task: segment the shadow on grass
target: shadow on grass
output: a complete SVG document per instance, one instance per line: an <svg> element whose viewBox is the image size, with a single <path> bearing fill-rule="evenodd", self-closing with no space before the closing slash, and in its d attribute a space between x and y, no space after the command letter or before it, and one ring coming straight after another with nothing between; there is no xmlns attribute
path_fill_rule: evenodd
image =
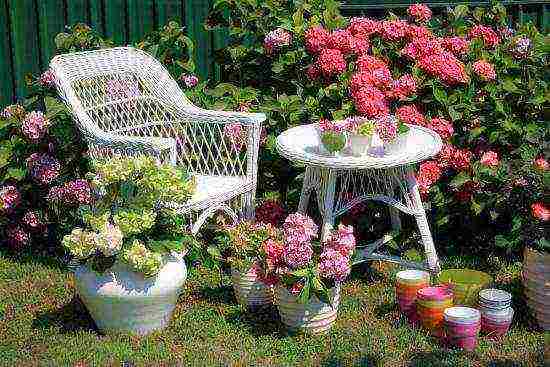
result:
<svg viewBox="0 0 550 367"><path fill-rule="evenodd" d="M62 260L63 254L57 250L48 248L34 249L29 248L17 251L13 251L0 247L0 257L10 260L22 265L29 264L39 264L49 268L61 270L67 269L66 263Z"/></svg>
<svg viewBox="0 0 550 367"><path fill-rule="evenodd" d="M59 328L61 333L70 333L81 330L86 331L90 331L98 334L99 332L92 318L89 314L86 308L79 298L75 296L71 301L56 310L40 314L33 320L32 327L36 329L46 329L54 327Z"/></svg>
<svg viewBox="0 0 550 367"><path fill-rule="evenodd" d="M320 366L327 367L349 366L373 367L378 365L380 360L379 358L372 354L367 354L360 357L351 364L350 365L348 361L344 361L339 358L334 356L330 356L325 360L321 362Z"/></svg>
<svg viewBox="0 0 550 367"><path fill-rule="evenodd" d="M201 287L200 289L193 291L193 296L197 298L208 302L212 304L235 304L236 302L232 287L225 285L222 285L214 287Z"/></svg>
<svg viewBox="0 0 550 367"><path fill-rule="evenodd" d="M273 305L260 306L253 309L248 309L241 307L226 315L226 320L231 324L241 329L245 328L251 335L255 336L274 335L285 336L290 335L280 320L277 308Z"/></svg>
<svg viewBox="0 0 550 367"><path fill-rule="evenodd" d="M351 273L349 277L350 280L359 280L363 282L370 283L376 282L383 281L387 278L387 274L372 266L372 261L367 261L354 265Z"/></svg>
<svg viewBox="0 0 550 367"><path fill-rule="evenodd" d="M460 355L465 352L457 351L447 350L445 351L419 352L414 354L409 364L410 367L453 367L461 364L459 360Z"/></svg>

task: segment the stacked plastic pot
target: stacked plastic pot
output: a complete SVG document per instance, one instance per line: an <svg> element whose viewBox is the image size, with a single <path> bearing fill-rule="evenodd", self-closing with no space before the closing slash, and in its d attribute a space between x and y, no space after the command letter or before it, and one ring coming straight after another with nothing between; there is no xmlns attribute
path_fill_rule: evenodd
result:
<svg viewBox="0 0 550 367"><path fill-rule="evenodd" d="M511 307L512 297L510 293L496 289L484 289L479 294L479 309L481 312L481 324L483 332L488 336L493 338L497 338L501 337L507 333L511 324L513 318L514 312L513 308Z"/></svg>
<svg viewBox="0 0 550 367"><path fill-rule="evenodd" d="M473 350L477 345L478 336L481 328L481 313L476 309L468 307L457 307L451 307L444 310L444 323L447 342L451 345L468 350Z"/></svg>
<svg viewBox="0 0 550 367"><path fill-rule="evenodd" d="M429 286L430 282L430 276L428 272L417 270L404 270L397 273L396 278L395 293L396 291L396 298L401 312L406 315L410 322L414 322L417 321L416 310L416 306L417 292L421 289Z"/></svg>
<svg viewBox="0 0 550 367"><path fill-rule="evenodd" d="M443 318L444 310L453 306L453 293L447 286L434 286L420 289L417 293L416 308L417 315L423 327L430 331L431 334L438 336L442 335Z"/></svg>

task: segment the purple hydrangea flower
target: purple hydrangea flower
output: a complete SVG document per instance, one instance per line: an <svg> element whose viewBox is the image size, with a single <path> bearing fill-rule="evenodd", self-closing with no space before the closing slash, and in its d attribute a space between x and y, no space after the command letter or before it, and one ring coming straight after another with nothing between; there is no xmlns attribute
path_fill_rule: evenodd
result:
<svg viewBox="0 0 550 367"><path fill-rule="evenodd" d="M6 230L6 236L7 242L10 247L14 249L20 249L29 244L31 239L30 234L25 231L21 226L17 225L12 225L14 226L9 226Z"/></svg>
<svg viewBox="0 0 550 367"><path fill-rule="evenodd" d="M312 238L316 237L318 228L315 224L312 219L307 216L300 213L295 213L289 215L285 220L283 226L283 230L285 237L285 241L288 243L306 243L310 242Z"/></svg>
<svg viewBox="0 0 550 367"><path fill-rule="evenodd" d="M288 241L284 249L283 257L285 262L289 268L293 269L297 269L305 266L309 263L312 258L313 254L313 249L309 243L292 242L288 243Z"/></svg>
<svg viewBox="0 0 550 367"><path fill-rule="evenodd" d="M46 198L49 202L59 202L68 205L87 205L91 203L93 199L92 197L91 188L87 180L77 179L76 180L68 182L61 186L55 186L51 187Z"/></svg>
<svg viewBox="0 0 550 367"><path fill-rule="evenodd" d="M385 142L390 142L394 140L397 136L397 123L394 118L389 117L383 117L377 120L376 127L376 131L381 140Z"/></svg>
<svg viewBox="0 0 550 367"><path fill-rule="evenodd" d="M30 210L26 212L22 218L22 223L25 224L28 229L35 231L43 231L45 227L44 222L43 224L40 214L36 211Z"/></svg>
<svg viewBox="0 0 550 367"><path fill-rule="evenodd" d="M141 94L137 80L125 80L111 79L106 82L106 95L107 101L114 101L122 99L133 98L140 96Z"/></svg>
<svg viewBox="0 0 550 367"><path fill-rule="evenodd" d="M28 157L26 162L28 171L30 172L31 176L36 183L40 185L45 185L49 184L58 177L60 172L61 166L58 160L51 156L47 154L41 153L34 153Z"/></svg>
<svg viewBox="0 0 550 367"><path fill-rule="evenodd" d="M513 56L519 59L528 57L532 44L531 40L527 37L522 36L514 40L512 44L511 52Z"/></svg>
<svg viewBox="0 0 550 367"><path fill-rule="evenodd" d="M21 128L24 135L31 141L36 142L43 138L47 131L49 124L49 120L45 117L43 113L39 111L33 111L28 114L23 121Z"/></svg>
<svg viewBox="0 0 550 367"><path fill-rule="evenodd" d="M340 224L337 230L333 231L326 241L325 248L329 248L339 252L344 256L349 258L353 252L355 247L356 243L355 237L353 233L353 227Z"/></svg>
<svg viewBox="0 0 550 367"><path fill-rule="evenodd" d="M55 76L52 70L48 69L41 75L39 79L39 83L44 87L48 88L52 88L55 87Z"/></svg>
<svg viewBox="0 0 550 367"><path fill-rule="evenodd" d="M326 248L320 256L320 261L318 265L318 271L321 276L326 279L332 280L336 282L342 282L349 274L351 270L350 267L349 258L345 256L339 252L330 248Z"/></svg>
<svg viewBox="0 0 550 367"><path fill-rule="evenodd" d="M229 141L234 150L240 151L244 148L246 139L245 130L241 124L237 122L233 123L225 124L225 125L223 130L224 134Z"/></svg>
<svg viewBox="0 0 550 367"><path fill-rule="evenodd" d="M184 83L187 88L191 88L195 87L198 83L199 80L197 76L191 74L187 74L181 77Z"/></svg>
<svg viewBox="0 0 550 367"><path fill-rule="evenodd" d="M10 214L21 202L21 195L17 188L13 186L9 185L10 186L5 186L0 189L0 213Z"/></svg>
<svg viewBox="0 0 550 367"><path fill-rule="evenodd" d="M266 34L264 41L264 47L269 55L270 54L280 49L285 46L289 46L292 41L292 34L286 30L281 28L276 29Z"/></svg>

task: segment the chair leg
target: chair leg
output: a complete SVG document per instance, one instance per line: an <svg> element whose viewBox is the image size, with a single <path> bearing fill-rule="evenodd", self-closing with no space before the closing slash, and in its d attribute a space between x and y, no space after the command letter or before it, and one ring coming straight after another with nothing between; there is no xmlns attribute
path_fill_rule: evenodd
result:
<svg viewBox="0 0 550 367"><path fill-rule="evenodd" d="M242 211L243 217L247 220L253 220L255 216L255 190L252 190L242 195Z"/></svg>
<svg viewBox="0 0 550 367"><path fill-rule="evenodd" d="M206 209L199 215L197 219L193 224L191 230L191 234L196 235L202 226L206 221L209 218L217 211L222 211L226 213L234 222L238 222L238 217L234 210L228 205L224 203L220 203L222 204L215 205Z"/></svg>
<svg viewBox="0 0 550 367"><path fill-rule="evenodd" d="M298 212L303 214L307 214L308 206L312 190L310 181L312 177L312 168L308 166L304 174L304 178L302 187L300 197L298 208Z"/></svg>

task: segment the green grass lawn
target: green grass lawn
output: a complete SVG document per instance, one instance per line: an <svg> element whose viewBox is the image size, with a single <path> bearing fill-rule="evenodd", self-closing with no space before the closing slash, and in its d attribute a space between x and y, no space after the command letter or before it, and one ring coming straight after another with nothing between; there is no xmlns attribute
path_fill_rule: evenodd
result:
<svg viewBox="0 0 550 367"><path fill-rule="evenodd" d="M392 279L396 268L375 264L356 267L343 289L343 298L336 325L328 335L313 337L286 334L273 308L252 315L235 303L228 277L223 277L221 284L218 275L199 269L191 274L168 329L145 337L100 334L75 294L70 274L54 259L27 254L15 258L0 251L0 366L89 366L118 365L132 366L167 365L307 365L336 366L340 365L379 366L543 366L544 333L536 328L522 301L519 279L520 263L505 264L496 259L474 264L451 258L444 259L444 267L459 266L491 267L499 287L513 292L515 299L516 318L509 334L502 341L490 341L483 337L474 353L447 349L423 330L411 328L400 316L393 296Z"/></svg>

